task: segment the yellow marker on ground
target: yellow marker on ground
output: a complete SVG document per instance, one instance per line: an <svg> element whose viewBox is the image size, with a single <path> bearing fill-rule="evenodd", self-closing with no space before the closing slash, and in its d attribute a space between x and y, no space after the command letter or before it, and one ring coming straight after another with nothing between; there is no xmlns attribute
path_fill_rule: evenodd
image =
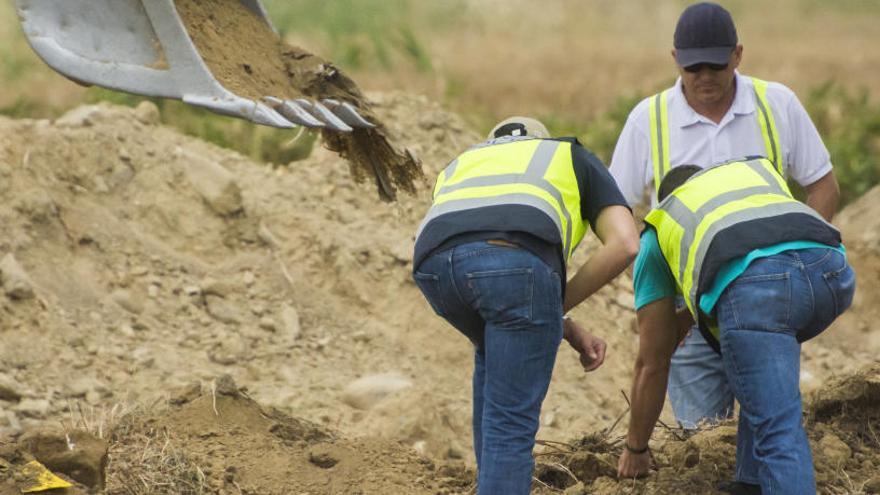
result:
<svg viewBox="0 0 880 495"><path fill-rule="evenodd" d="M68 488L74 485L62 479L54 474L38 461L34 460L24 465L21 469L22 474L26 477L26 480L21 488L21 493L35 493L60 488Z"/></svg>

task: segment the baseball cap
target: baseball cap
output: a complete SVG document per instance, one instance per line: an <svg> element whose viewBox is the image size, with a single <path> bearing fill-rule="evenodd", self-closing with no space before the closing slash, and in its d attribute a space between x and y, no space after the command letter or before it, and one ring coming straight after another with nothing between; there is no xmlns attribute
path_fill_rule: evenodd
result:
<svg viewBox="0 0 880 495"><path fill-rule="evenodd" d="M676 50L676 59L678 64L683 67L691 66L699 63L726 64L738 42L737 32L732 18L729 12L718 4L709 2L701 2L687 7L680 16L674 34L674 46Z"/></svg>
<svg viewBox="0 0 880 495"><path fill-rule="evenodd" d="M491 139L507 136L529 136L537 138L550 138L551 136L546 127L539 121L532 118L520 116L514 116L506 119L495 125L486 138Z"/></svg>

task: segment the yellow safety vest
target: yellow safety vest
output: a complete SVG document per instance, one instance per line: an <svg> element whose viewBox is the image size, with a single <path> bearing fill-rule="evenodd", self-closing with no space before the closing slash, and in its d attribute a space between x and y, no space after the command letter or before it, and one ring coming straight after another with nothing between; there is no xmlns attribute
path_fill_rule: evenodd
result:
<svg viewBox="0 0 880 495"><path fill-rule="evenodd" d="M701 171L676 189L645 217L645 221L656 229L660 249L695 321L701 321L698 303L700 294L713 281L715 273L704 273L708 260L719 247L711 245L719 234L735 225L756 220L763 220L760 224L763 234L759 242L725 238L724 243L753 242L751 245L723 246L727 251L742 255L751 250L790 240L813 240L826 243L839 243L839 232L812 209L793 198L785 182L768 159L756 158L745 161L733 161ZM804 216L823 224L817 235L798 228L796 219ZM717 344L718 334L717 328L708 327L708 331L715 340L713 344Z"/></svg>
<svg viewBox="0 0 880 495"><path fill-rule="evenodd" d="M660 183L671 168L670 159L668 108L668 99L671 89L668 89L651 97L649 104L649 117L651 145L651 153L653 165L655 190L659 190ZM785 166L782 156L782 149L774 118L774 113L767 99L767 82L756 78L752 78L755 100L757 108L756 116L763 138L767 157L781 176L785 177Z"/></svg>
<svg viewBox="0 0 880 495"><path fill-rule="evenodd" d="M431 220L448 213L500 205L515 204L529 206L542 212L554 222L559 231L559 242L567 261L583 237L589 225L581 216L581 197L572 162L571 143L553 140L528 138L510 138L469 149L446 167L438 176L434 189L432 205L418 230L417 237Z"/></svg>

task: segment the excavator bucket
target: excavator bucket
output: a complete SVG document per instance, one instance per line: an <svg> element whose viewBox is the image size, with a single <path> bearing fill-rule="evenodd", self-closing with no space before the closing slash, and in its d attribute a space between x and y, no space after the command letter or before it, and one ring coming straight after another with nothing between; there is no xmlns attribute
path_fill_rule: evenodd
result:
<svg viewBox="0 0 880 495"><path fill-rule="evenodd" d="M24 33L32 48L53 69L78 82L141 95L177 99L196 106L265 125L283 128L303 126L321 129L325 147L347 159L356 180L374 177L381 199L392 200L398 187L414 192L414 180L423 176L418 161L407 150L395 147L355 83L332 64L304 50L284 43L275 31L259 0L14 0Z"/></svg>
<svg viewBox="0 0 880 495"><path fill-rule="evenodd" d="M355 127L372 127L352 104L334 98L308 99L303 97L289 98L281 94L267 94L251 97L234 93L219 80L211 69L224 69L221 64L235 61L218 59L216 67L200 55L200 48L221 57L248 46L233 47L230 43L256 38L271 39L273 44L280 42L259 0L234 0L230 2L214 2L155 0L15 0L27 40L40 57L55 70L77 81L146 96L173 98L220 113L275 127L287 128L299 125L349 132ZM227 18L236 22L216 23L220 9L226 9ZM199 23L214 22L213 31ZM190 35L190 28L206 36ZM261 32L244 32L256 28ZM252 19L242 20L248 14Z"/></svg>

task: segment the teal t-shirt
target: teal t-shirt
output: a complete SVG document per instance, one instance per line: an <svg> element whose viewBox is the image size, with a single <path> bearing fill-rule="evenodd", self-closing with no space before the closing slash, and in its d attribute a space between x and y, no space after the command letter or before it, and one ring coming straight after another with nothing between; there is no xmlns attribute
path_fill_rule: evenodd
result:
<svg viewBox="0 0 880 495"><path fill-rule="evenodd" d="M642 233L640 251L636 259L634 269L634 289L636 310L652 302L667 297L673 297L678 293L675 280L661 252L656 232L653 228L648 228ZM709 289L702 294L699 302L700 310L706 314L711 313L720 296L729 284L746 270L750 263L756 259L773 255L790 250L818 248L834 249L845 255L843 244L836 248L812 241L791 241L753 250L744 256L729 261L722 265Z"/></svg>

